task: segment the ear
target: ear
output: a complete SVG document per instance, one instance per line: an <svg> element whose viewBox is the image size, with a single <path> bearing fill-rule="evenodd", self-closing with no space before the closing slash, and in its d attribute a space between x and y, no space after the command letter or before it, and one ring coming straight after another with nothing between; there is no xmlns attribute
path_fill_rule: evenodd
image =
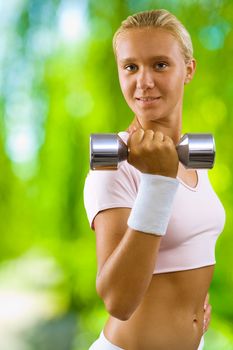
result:
<svg viewBox="0 0 233 350"><path fill-rule="evenodd" d="M194 58L190 60L186 65L186 74L184 84L188 84L193 78L196 68L196 61Z"/></svg>

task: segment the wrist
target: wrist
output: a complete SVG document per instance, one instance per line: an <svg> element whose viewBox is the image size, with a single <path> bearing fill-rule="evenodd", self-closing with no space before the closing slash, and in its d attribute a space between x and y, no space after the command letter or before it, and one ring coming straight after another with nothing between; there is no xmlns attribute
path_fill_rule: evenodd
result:
<svg viewBox="0 0 233 350"><path fill-rule="evenodd" d="M179 182L176 178L160 175L141 173L141 180L137 196L135 202L128 219L128 226L136 230L157 235L165 235L172 210L172 206L179 183Z"/></svg>

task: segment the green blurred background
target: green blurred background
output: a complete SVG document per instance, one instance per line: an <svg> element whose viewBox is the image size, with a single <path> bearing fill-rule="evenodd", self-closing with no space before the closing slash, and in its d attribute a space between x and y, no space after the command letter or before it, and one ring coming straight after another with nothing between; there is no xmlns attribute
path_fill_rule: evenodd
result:
<svg viewBox="0 0 233 350"><path fill-rule="evenodd" d="M126 16L138 11L156 8L164 8L171 11L186 25L193 39L194 53L197 60L197 72L191 84L186 86L182 132L210 132L214 134L217 152L215 166L209 173L212 184L226 209L227 221L216 247L217 266L210 290L210 302L212 306L212 320L209 330L205 336L205 350L233 350L233 285L232 180L233 86L232 62L233 52L233 2L220 0L151 1L89 0L84 1L54 0L0 0L0 63L1 67L0 84L0 167L0 233L0 350L86 350L98 336L107 318L103 303L97 295L95 288L96 265L95 236L89 227L83 203L83 191L84 181L89 168L89 134L97 132L117 132L127 128L133 116L123 99L119 86L111 41L114 32Z"/></svg>

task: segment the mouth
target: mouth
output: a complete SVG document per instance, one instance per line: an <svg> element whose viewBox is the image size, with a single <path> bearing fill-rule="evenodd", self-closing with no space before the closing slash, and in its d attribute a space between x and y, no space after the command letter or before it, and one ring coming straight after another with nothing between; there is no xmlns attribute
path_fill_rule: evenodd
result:
<svg viewBox="0 0 233 350"><path fill-rule="evenodd" d="M152 96L146 96L144 97L136 97L136 99L140 104L145 105L150 105L158 101L161 97L161 96L156 97Z"/></svg>

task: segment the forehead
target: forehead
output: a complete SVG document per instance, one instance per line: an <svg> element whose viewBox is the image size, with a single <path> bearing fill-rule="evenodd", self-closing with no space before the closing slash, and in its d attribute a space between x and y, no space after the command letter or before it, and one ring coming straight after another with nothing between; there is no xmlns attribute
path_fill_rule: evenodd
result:
<svg viewBox="0 0 233 350"><path fill-rule="evenodd" d="M135 28L127 30L119 34L116 44L116 51L118 60L126 59L129 57L144 58L156 56L166 56L172 59L183 59L180 44L175 36L168 31L163 29L149 27L151 28Z"/></svg>

